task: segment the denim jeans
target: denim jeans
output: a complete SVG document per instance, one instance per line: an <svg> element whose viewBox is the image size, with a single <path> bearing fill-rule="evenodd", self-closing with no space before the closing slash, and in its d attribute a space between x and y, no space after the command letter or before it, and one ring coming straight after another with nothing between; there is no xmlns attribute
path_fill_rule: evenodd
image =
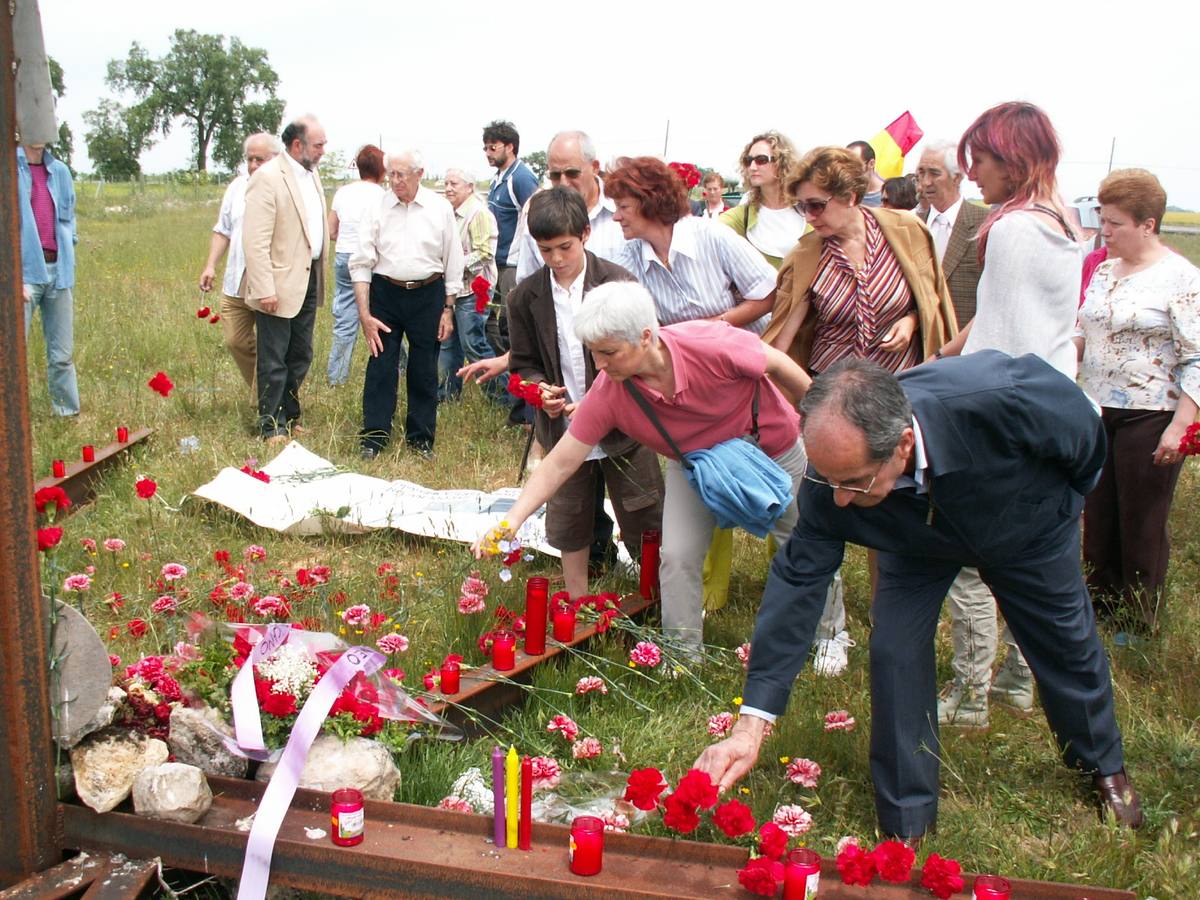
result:
<svg viewBox="0 0 1200 900"><path fill-rule="evenodd" d="M49 277L48 284L30 284L31 297L24 305L26 338L28 335L35 307L40 307L47 357L48 389L54 414L60 416L74 416L81 411L76 369L73 360L73 296L70 288L58 289L54 287L58 264L47 262L46 266Z"/></svg>
<svg viewBox="0 0 1200 900"><path fill-rule="evenodd" d="M353 288L348 267L349 253L336 253L334 262L335 288L332 307L333 327L333 341L327 367L329 385L340 385L347 381L360 324Z"/></svg>
<svg viewBox="0 0 1200 900"><path fill-rule="evenodd" d="M455 372L465 363L492 357L493 353L485 333L487 315L475 312L475 295L468 295L456 299L454 314L454 330L450 337L441 343L438 363L439 375L439 401L457 399L461 396L462 382Z"/></svg>

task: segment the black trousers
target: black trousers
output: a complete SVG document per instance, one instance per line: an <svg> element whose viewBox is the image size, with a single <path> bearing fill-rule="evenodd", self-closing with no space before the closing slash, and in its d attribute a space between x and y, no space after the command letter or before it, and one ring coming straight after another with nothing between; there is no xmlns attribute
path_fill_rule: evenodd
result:
<svg viewBox="0 0 1200 900"><path fill-rule="evenodd" d="M437 335L443 308L446 302L445 283L441 278L421 288L406 290L379 276L374 276L370 286L369 313L390 328L390 332L380 332L383 349L379 356L368 357L363 392L363 425L361 440L363 446L381 449L389 442L397 404L399 356L402 338L407 338L408 350L406 373L407 407L405 422L405 440L416 449L432 451L436 426L438 380L437 359L440 346Z"/></svg>
<svg viewBox="0 0 1200 900"><path fill-rule="evenodd" d="M317 261L313 261L303 305L295 317L290 319L255 311L257 354L256 364L259 426L263 438L284 434L299 421L301 414L299 392L312 361L312 342L317 306Z"/></svg>

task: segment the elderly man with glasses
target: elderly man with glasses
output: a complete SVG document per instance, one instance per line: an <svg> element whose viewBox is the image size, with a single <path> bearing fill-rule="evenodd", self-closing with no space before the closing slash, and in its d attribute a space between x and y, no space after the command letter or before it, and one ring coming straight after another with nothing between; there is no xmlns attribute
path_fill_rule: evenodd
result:
<svg viewBox="0 0 1200 900"><path fill-rule="evenodd" d="M1103 811L1132 829L1143 823L1138 797L1125 773L1121 737L1114 714L1111 676L1080 567L1079 519L1084 497L1098 480L1106 451L1103 426L1092 404L1072 381L1035 356L1010 357L998 351L983 351L893 375L874 363L850 357L817 378L802 401L802 423L810 467L798 497L799 520L787 544L774 559L757 620L740 718L728 739L707 749L697 762L725 790L753 767L767 724L785 712L791 688L812 640L829 582L842 562L845 541L878 549L879 579L872 607L871 664L871 767L880 829L915 844L937 821L939 757L934 639L942 600L962 566L975 566L994 594L1038 681L1044 709L1066 763L1091 776Z"/></svg>

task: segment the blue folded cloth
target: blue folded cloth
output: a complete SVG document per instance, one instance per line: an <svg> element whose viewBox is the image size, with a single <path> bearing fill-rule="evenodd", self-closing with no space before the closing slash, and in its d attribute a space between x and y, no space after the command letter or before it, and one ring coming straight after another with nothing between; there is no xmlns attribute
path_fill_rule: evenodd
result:
<svg viewBox="0 0 1200 900"><path fill-rule="evenodd" d="M736 437L711 448L689 452L683 455L691 467L685 467L685 474L707 507L714 513L719 528L740 527L761 538L765 537L775 523L793 501L792 480L786 471L754 444Z"/></svg>

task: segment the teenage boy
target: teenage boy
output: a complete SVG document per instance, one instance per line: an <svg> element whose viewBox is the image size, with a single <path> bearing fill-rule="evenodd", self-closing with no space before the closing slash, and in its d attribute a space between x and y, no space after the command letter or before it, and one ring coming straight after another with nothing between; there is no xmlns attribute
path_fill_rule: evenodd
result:
<svg viewBox="0 0 1200 900"><path fill-rule="evenodd" d="M574 317L590 290L609 281L633 281L633 276L618 265L599 258L584 248L591 231L586 203L577 191L558 186L532 196L526 222L546 266L520 283L508 297L511 351L509 371L541 387L543 402L535 417L534 435L547 453L566 432L570 416L597 374L592 357L574 333ZM664 485L656 454L614 429L547 504L547 541L561 552L566 589L573 598L588 594L588 563L599 478L608 490L626 547L635 560L639 557L642 531L661 528Z"/></svg>

